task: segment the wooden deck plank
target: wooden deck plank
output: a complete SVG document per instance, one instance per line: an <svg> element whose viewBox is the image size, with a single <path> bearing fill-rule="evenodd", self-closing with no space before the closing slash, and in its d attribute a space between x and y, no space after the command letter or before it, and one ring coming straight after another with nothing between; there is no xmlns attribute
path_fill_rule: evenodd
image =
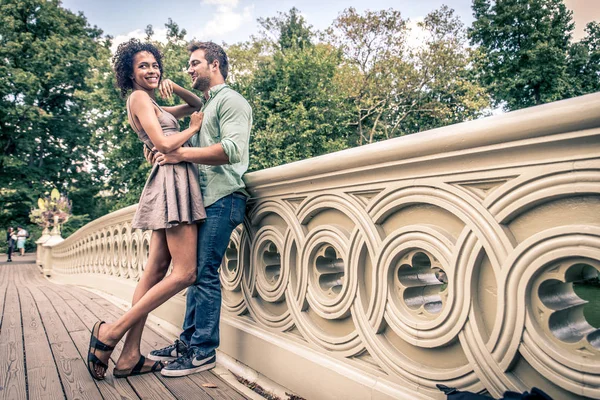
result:
<svg viewBox="0 0 600 400"><path fill-rule="evenodd" d="M23 337L24 341L28 390L28 394L29 400L46 399L53 399L64 398L63 389L59 378L57 369L37 307L31 294L26 287L27 278L23 276L26 272L21 269L18 274L17 285L20 301L23 326Z"/></svg>
<svg viewBox="0 0 600 400"><path fill-rule="evenodd" d="M68 332L85 331L87 328L73 311L60 296L57 295L49 286L39 286L40 290L46 295L52 304L54 308L63 322L64 325Z"/></svg>
<svg viewBox="0 0 600 400"><path fill-rule="evenodd" d="M122 309L104 298L99 298L93 293L84 289L77 288L71 291L71 294L78 297L82 302L85 298L88 301L93 301L102 307L102 316L108 321L113 321L119 318L124 312ZM161 335L150 329L146 328L143 333L142 340L152 347L147 351L164 347L172 343Z"/></svg>
<svg viewBox="0 0 600 400"><path fill-rule="evenodd" d="M120 400L134 400L139 398L135 391L126 379L116 379L113 375L114 363L111 358L109 362L109 367L105 379L101 381L96 382L104 399L107 400L111 399ZM91 331L78 331L71 334L71 335L80 354L87 354Z"/></svg>
<svg viewBox="0 0 600 400"><path fill-rule="evenodd" d="M4 265L0 267L0 330L1 328L2 322L5 302L7 285L8 281L8 273L10 270L10 266Z"/></svg>
<svg viewBox="0 0 600 400"><path fill-rule="evenodd" d="M177 399L172 394L155 374L146 374L146 375L128 378L127 379L138 395L144 399ZM115 315L106 310L103 305L96 302L99 298L90 298L78 291L85 292L85 291L71 286L69 289L75 298L79 299L81 303L90 313L96 317L96 321L100 320L115 321ZM123 342L122 340L115 348L111 356L112 362L116 362L122 350ZM104 299L99 299L104 301Z"/></svg>
<svg viewBox="0 0 600 400"><path fill-rule="evenodd" d="M187 379L181 378L176 379L160 376L161 381L179 398L187 398L192 392L196 397L204 399L242 400L247 399L219 377L210 371L203 371L205 372L189 375ZM151 350L163 347L172 343L150 329L145 329L143 335L141 346L142 354L148 354ZM105 299L98 299L95 294L84 289L80 289L80 295L90 300L94 300L103 307L103 310L113 315L112 321L123 314L123 310L112 303ZM218 388L206 388L201 385L213 383Z"/></svg>
<svg viewBox="0 0 600 400"><path fill-rule="evenodd" d="M195 383L202 388L215 399L224 400L243 400L248 399L232 387L218 376L210 371L203 371L203 372L190 375L189 378ZM218 387L215 388L207 388L201 385L205 384L212 384Z"/></svg>
<svg viewBox="0 0 600 400"><path fill-rule="evenodd" d="M58 369L65 393L66 399L101 399L102 397L98 388L90 376L86 366L86 362L81 357L60 317L48 299L37 286L30 285L29 289L36 303L44 325Z"/></svg>
<svg viewBox="0 0 600 400"><path fill-rule="evenodd" d="M98 386L102 393L105 399L135 399L139 398L136 390L127 379L117 379L112 376L113 369L123 347L123 341L120 341L111 355L109 362L109 368L107 372L106 379L102 381L97 381ZM87 354L92 326L100 319L95 315L83 304L73 296L64 296L63 294L62 298L70 298L65 302L80 319L87 329L83 331L72 332L71 335L76 346L82 356ZM60 290L61 286L54 285L47 288L51 290L56 290L55 294L66 292L64 290ZM164 398L169 398L168 392Z"/></svg>
<svg viewBox="0 0 600 400"><path fill-rule="evenodd" d="M165 377L161 375L159 379L172 391L177 398L182 399L189 399L210 400L214 398L208 394L205 389L194 383L189 376L183 377L171 378Z"/></svg>
<svg viewBox="0 0 600 400"><path fill-rule="evenodd" d="M247 398L233 388L225 381L211 371L205 371L186 377L192 381L191 385L186 382L187 389L170 386L173 379L160 376L161 379L177 397L186 396L193 391L197 394L200 389L212 398L222 400L243 400ZM93 300L102 306L108 319L108 314L112 314L111 321L123 314L123 310L107 300L103 298L99 299L95 293L83 289L77 288L77 296L81 296L89 301ZM163 347L172 343L150 329L145 329L143 334L141 346L142 354L146 354L155 349ZM201 386L204 384L212 384L217 385L217 388L208 388ZM69 291L74 295L73 291Z"/></svg>
<svg viewBox="0 0 600 400"><path fill-rule="evenodd" d="M14 269L10 269L3 277L7 286L2 324L0 335L0 398L14 400L27 399L25 361L23 357L23 348L20 306L17 289L14 283Z"/></svg>
<svg viewBox="0 0 600 400"><path fill-rule="evenodd" d="M53 290L61 291L57 285L49 284L41 289L45 295L56 305L57 303L68 309L63 311L60 316L65 318L64 323L71 323L75 317L79 319L78 324L84 325L84 329L72 331L70 335L82 359L87 360L87 354L92 326L97 320L88 310L79 303L79 307L76 312L71 306L56 294L58 293ZM139 397L131 386L127 380L122 380L116 379L111 375L114 368L114 362L110 359L106 379L101 381L94 381L98 388L104 399L124 400L129 399L139 399ZM83 320L90 321L89 329Z"/></svg>
<svg viewBox="0 0 600 400"><path fill-rule="evenodd" d="M112 376L114 365L122 350L123 340L118 344L112 354L106 379L102 381L93 381L87 370L86 362L90 331L96 320L114 321L123 314L123 310L100 295L72 285L62 285L53 283L41 275L38 268L32 264L0 265L0 351L0 399L53 399L97 399L122 400L154 399L161 400L197 398L203 400L238 400L246 398L210 371L175 379L156 374L117 379ZM141 345L142 354L169 344L170 341L152 329L146 328L144 332ZM207 383L214 383L218 388L201 387Z"/></svg>
<svg viewBox="0 0 600 400"><path fill-rule="evenodd" d="M244 399L246 398L210 371L200 373L176 379L164 377L158 374L159 379L170 389L177 398L187 398L192 394L200 399ZM95 294L84 289L78 289L76 294L70 291L75 296L81 296L81 298L90 301L94 300L103 307L104 315L110 320L114 320L123 314L123 310L118 307L104 298L98 299ZM172 343L150 329L145 329L143 334L141 346L142 354L146 354L154 349L163 347ZM212 383L218 386L216 388L205 388L201 384Z"/></svg>

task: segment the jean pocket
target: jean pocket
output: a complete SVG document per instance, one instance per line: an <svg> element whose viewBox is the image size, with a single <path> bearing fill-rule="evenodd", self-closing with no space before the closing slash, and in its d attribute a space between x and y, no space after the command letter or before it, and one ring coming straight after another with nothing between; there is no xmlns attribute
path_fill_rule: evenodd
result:
<svg viewBox="0 0 600 400"><path fill-rule="evenodd" d="M244 219L246 207L246 196L242 194L238 193L233 193L231 196L231 202L232 202L231 206L230 221L234 227L242 223Z"/></svg>

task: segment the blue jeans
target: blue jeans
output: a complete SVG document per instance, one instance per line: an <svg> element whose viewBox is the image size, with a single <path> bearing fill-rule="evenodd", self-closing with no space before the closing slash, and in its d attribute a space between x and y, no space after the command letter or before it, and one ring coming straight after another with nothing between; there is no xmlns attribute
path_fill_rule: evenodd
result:
<svg viewBox="0 0 600 400"><path fill-rule="evenodd" d="M238 193L234 193L220 199L206 208L207 216L205 222L199 225L198 236L197 261L197 276L196 283L188 288L186 302L186 311L180 340L193 350L196 356L209 356L219 345L219 329L221 302L222 301L219 268L228 245L233 231L243 221L246 205L246 196Z"/></svg>

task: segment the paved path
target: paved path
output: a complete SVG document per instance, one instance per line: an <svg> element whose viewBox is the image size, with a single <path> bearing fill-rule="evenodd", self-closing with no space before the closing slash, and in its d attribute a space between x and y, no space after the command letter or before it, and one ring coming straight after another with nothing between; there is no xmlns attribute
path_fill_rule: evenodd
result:
<svg viewBox="0 0 600 400"><path fill-rule="evenodd" d="M97 320L115 320L123 311L104 298L76 286L54 284L43 277L36 266L34 253L23 257L15 256L12 263L0 262L0 310L2 318L0 325L0 399L18 400L49 399L162 399L217 399L240 400L246 398L210 371L179 378L166 378L157 373L123 379L112 378L112 370L122 348L122 341L116 348L112 355L107 378L103 381L93 381L87 370L85 363L91 328ZM142 353L168 345L169 341L148 327L143 334Z"/></svg>
<svg viewBox="0 0 600 400"><path fill-rule="evenodd" d="M36 260L36 253L25 253L24 256L20 256L18 252L13 252L12 257L12 263L7 263L7 257L6 253L0 256L0 265L23 264L35 264Z"/></svg>

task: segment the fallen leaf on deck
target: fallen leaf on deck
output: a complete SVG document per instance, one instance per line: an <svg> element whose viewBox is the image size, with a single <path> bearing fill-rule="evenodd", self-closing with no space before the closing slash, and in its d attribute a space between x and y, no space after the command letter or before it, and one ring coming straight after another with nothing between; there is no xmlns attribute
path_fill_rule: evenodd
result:
<svg viewBox="0 0 600 400"><path fill-rule="evenodd" d="M201 385L202 387L209 388L217 388L217 385L216 385L212 383L205 383Z"/></svg>

